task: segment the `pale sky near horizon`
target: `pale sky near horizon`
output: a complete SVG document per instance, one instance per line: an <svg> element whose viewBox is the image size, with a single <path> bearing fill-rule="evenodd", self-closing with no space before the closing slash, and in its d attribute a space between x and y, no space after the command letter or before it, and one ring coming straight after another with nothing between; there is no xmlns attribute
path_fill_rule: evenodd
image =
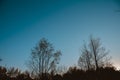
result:
<svg viewBox="0 0 120 80"><path fill-rule="evenodd" d="M112 61L115 66L120 68L120 37L120 2L116 0L1 0L0 3L0 56L3 60L0 64L1 65L8 67L17 67L24 70L27 69L25 63L29 58L31 51L32 48L37 44L40 39L44 37L48 39L48 41L52 43L56 51L57 50L61 50L62 54L61 58L60 65L70 66L75 65L77 65L77 61L79 57L80 53L80 49L85 41L88 41L89 37L91 34L95 37L97 37L101 38L101 41L103 45L106 49L110 51L109 55L112 56Z"/></svg>

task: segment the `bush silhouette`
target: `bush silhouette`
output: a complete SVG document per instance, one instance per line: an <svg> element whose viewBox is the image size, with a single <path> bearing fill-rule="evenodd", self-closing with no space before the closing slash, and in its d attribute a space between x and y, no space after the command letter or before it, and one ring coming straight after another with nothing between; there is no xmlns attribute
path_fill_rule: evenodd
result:
<svg viewBox="0 0 120 80"><path fill-rule="evenodd" d="M85 70L78 69L77 67L70 67L68 71L65 73L61 75L59 74L53 74L55 75L47 73L44 74L43 72L43 76L42 79L37 79L37 77L36 77L33 79L28 72L26 74L25 72L21 73L18 75L14 77L9 76L7 73L8 69L4 67L1 67L0 65L0 80L120 80L120 71L117 70L113 67L101 67L96 70L94 69L90 69L85 71Z"/></svg>

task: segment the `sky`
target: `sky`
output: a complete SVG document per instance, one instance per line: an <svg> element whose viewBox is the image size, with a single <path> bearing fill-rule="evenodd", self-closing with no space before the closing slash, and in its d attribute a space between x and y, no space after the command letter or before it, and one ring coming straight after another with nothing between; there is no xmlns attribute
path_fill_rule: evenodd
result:
<svg viewBox="0 0 120 80"><path fill-rule="evenodd" d="M30 58L31 49L33 49L40 39L44 37L44 38L48 39L49 42L53 44L55 50L61 50L62 54L60 62L60 65L69 66L77 65L77 62L80 55L80 50L84 42L85 41L83 40L88 41L91 34L95 37L99 37L101 40L103 46L108 50L109 50L109 55L112 56L112 61L114 65L118 68L120 68L120 36L120 6L120 2L116 0L1 0L0 3L0 57L4 61L0 62L0 65L8 67L14 67L19 68L22 70L27 70L26 63Z"/></svg>

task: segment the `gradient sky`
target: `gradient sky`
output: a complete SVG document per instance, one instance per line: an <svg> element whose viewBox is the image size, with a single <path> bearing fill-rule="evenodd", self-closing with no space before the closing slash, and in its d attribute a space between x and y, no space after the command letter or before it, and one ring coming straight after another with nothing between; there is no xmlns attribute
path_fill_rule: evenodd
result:
<svg viewBox="0 0 120 80"><path fill-rule="evenodd" d="M1 0L0 3L0 56L3 60L0 64L1 65L8 67L17 67L23 70L27 69L25 64L29 59L31 51L32 48L37 44L39 40L43 37L47 38L49 42L51 42L56 50L61 50L62 54L60 64L61 65L69 66L76 65L80 54L80 49L85 41L88 41L89 36L91 33L94 37L98 37L101 38L102 43L105 48L110 51L110 56L112 56L112 61L116 67L120 67L120 13L120 3L119 1L111 0L80 0Z"/></svg>

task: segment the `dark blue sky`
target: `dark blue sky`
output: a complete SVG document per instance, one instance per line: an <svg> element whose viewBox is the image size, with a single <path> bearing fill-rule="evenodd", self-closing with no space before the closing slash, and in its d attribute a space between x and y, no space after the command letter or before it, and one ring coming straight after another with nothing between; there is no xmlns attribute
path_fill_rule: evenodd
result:
<svg viewBox="0 0 120 80"><path fill-rule="evenodd" d="M77 61L80 54L80 49L83 43L83 40L88 40L90 34L92 34L96 37L100 37L103 44L106 48L106 49L110 50L110 55L112 56L112 60L115 66L120 66L120 62L119 64L120 58L120 42L119 44L120 38L120 12L115 12L120 9L120 4L118 1L110 0L87 0L35 0L1 0L0 5L0 56L3 60L0 64L10 67L14 66L24 70L25 69L26 69L25 63L29 58L32 49L42 37L44 37L48 39L54 45L55 49L59 49L61 50L63 55L62 54L60 65L64 65L69 66L76 64L77 64Z"/></svg>

